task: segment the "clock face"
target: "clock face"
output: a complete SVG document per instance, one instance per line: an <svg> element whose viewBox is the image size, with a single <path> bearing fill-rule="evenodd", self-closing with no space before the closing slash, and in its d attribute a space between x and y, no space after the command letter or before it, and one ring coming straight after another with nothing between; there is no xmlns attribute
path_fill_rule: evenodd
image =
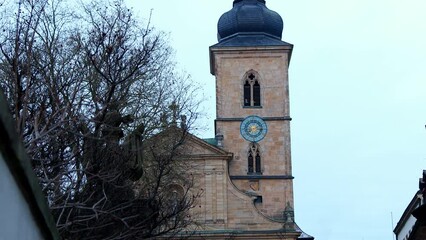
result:
<svg viewBox="0 0 426 240"><path fill-rule="evenodd" d="M240 126L240 130L242 137L248 141L253 142L257 142L263 139L265 136L267 132L267 126L264 120L257 116L248 116L242 121Z"/></svg>

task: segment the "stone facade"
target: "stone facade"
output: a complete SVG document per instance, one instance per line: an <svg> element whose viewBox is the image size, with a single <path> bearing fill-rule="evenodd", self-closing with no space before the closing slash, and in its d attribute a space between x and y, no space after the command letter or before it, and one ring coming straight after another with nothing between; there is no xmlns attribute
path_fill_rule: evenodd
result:
<svg viewBox="0 0 426 240"><path fill-rule="evenodd" d="M263 47L246 47L222 48L213 46L211 49L211 60L213 73L216 77L216 109L218 118L225 117L238 117L255 114L266 117L289 116L289 108L288 69L291 46ZM263 97L261 101L261 108L243 108L243 96L242 98L244 76L249 70L253 70L259 74L259 79L261 86L261 94Z"/></svg>
<svg viewBox="0 0 426 240"><path fill-rule="evenodd" d="M204 239L224 239L230 236L237 239L243 239L250 236L258 235L260 240L264 234L264 239L288 239L279 237L277 238L277 234L281 236L284 230L284 222L272 219L263 214L255 202L257 197L237 187L231 179L229 173L229 164L234 158L233 154L215 146L209 144L194 136L190 135L186 139L185 146L190 155L182 156L182 161L186 162L194 179L194 185L192 191L197 192L202 192L190 214L197 224L195 233L191 237L196 239L201 236ZM290 231L295 237L301 234L296 231Z"/></svg>
<svg viewBox="0 0 426 240"><path fill-rule="evenodd" d="M216 77L217 106L216 135L222 135L223 139L216 145L212 145L190 134L186 142L189 155L183 157L182 161L187 161L195 178L194 190L203 192L191 214L200 226L192 237L196 239L200 237L207 239L277 239L297 239L302 233L295 223L293 217L285 218L286 208L293 209L293 180L291 166L288 78L287 70L292 46L232 49L211 48L211 55ZM248 173L247 153L251 143L244 139L240 133L241 120L250 115L262 116L268 127L268 131L265 137L257 143L261 154L261 173ZM243 85L246 72L256 72L261 86L261 107L245 107L243 103Z"/></svg>
<svg viewBox="0 0 426 240"><path fill-rule="evenodd" d="M229 173L231 177L236 176L233 181L237 188L245 192L249 192L262 197L262 202L257 206L265 216L278 220L282 219L284 209L287 204L293 205L293 195L291 161L288 75L288 68L291 46L282 46L278 47L265 47L261 48L249 47L231 49L211 48L216 79L217 109L216 134L223 135L223 147L228 151L234 153L234 158L229 165ZM251 115L260 116L267 122L268 130L265 138L258 143L261 155L261 175L254 178L247 174L247 154L250 143L243 138L240 133L240 126L242 119ZM246 107L243 103L243 86L247 72L256 72L260 85L261 103L259 107Z"/></svg>
<svg viewBox="0 0 426 240"><path fill-rule="evenodd" d="M218 23L218 43L210 47L210 71L216 78L216 114L215 127L216 145L211 145L193 136L189 138L187 144L191 149L185 161L191 161L192 170L196 177L195 189L203 192L191 214L200 226L190 238L197 239L260 239L313 240L314 238L302 232L294 221L293 181L291 160L289 90L288 71L293 45L282 41L283 22L279 14L267 8L265 0L234 0L232 9L221 16ZM248 119L256 119L258 126ZM257 138L250 139L247 135L251 134ZM244 131L245 139L239 131ZM241 124L246 119L247 125Z"/></svg>

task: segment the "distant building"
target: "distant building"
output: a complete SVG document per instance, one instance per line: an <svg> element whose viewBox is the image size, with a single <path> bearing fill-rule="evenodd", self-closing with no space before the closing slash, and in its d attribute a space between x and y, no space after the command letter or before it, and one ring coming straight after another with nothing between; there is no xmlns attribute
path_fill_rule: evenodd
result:
<svg viewBox="0 0 426 240"><path fill-rule="evenodd" d="M415 194L413 198L405 210L402 216L394 230L395 235L397 240L426 240L426 203L425 199L426 195L426 170L424 170L422 178L420 178L419 183L419 191Z"/></svg>
<svg viewBox="0 0 426 240"><path fill-rule="evenodd" d="M279 14L267 8L264 0L234 0L232 9L221 16L218 23L218 43L210 47L210 71L216 78L216 103L215 138L204 141L194 136L189 137L186 144L191 149L189 158L192 162L192 169L196 184L194 188L201 189L204 193L191 214L202 227L192 237L196 239L283 239L290 240L303 239L310 240L315 238L304 233L295 222L293 192L293 181L291 155L288 69L293 49L293 45L281 40L283 28L283 21Z"/></svg>
<svg viewBox="0 0 426 240"><path fill-rule="evenodd" d="M29 160L26 155L22 144L15 131L15 126L8 111L8 106L5 101L4 96L0 89L0 240L41 240L60 239L52 217L49 210L44 196L41 191Z"/></svg>

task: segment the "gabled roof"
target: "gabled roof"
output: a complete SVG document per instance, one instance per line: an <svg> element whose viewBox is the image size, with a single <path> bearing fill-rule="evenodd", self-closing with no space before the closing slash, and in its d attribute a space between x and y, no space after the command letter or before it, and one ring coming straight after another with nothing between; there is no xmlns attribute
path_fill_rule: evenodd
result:
<svg viewBox="0 0 426 240"><path fill-rule="evenodd" d="M195 135L188 133L186 137L185 142L184 144L191 147L190 152L190 154L186 155L185 154L185 158L195 159L196 158L206 158L226 160L231 160L233 156L233 154L224 150L221 148L209 142L195 136Z"/></svg>
<svg viewBox="0 0 426 240"><path fill-rule="evenodd" d="M185 150L179 158L186 159L193 159L193 160L202 158L205 159L230 160L232 159L233 155L232 153L228 152L217 146L212 143L215 143L211 141L209 142L204 140L176 126L172 126L165 129L159 133L147 140L145 144L155 144L161 141L161 139L175 135L183 139L182 145Z"/></svg>

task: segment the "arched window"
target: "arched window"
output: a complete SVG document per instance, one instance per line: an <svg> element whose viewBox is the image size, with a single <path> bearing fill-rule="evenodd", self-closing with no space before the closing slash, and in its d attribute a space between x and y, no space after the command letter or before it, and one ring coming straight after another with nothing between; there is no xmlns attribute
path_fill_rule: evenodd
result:
<svg viewBox="0 0 426 240"><path fill-rule="evenodd" d="M260 84L257 75L254 71L249 71L246 75L244 81L244 88L243 92L244 98L244 106L248 107L253 106L261 106Z"/></svg>
<svg viewBox="0 0 426 240"><path fill-rule="evenodd" d="M254 173L259 174L262 172L261 169L261 158L258 144L254 143L250 143L250 144L248 152L248 174L252 174Z"/></svg>

